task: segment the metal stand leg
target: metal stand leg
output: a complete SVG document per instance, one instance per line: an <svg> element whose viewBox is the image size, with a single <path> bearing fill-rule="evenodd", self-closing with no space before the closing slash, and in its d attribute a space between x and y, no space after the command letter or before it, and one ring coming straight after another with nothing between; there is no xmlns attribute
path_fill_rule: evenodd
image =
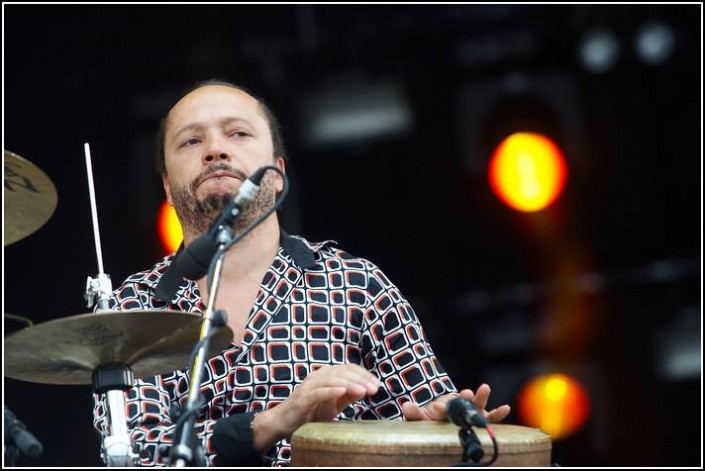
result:
<svg viewBox="0 0 705 471"><path fill-rule="evenodd" d="M112 467L131 467L137 464L138 455L134 452L128 430L125 409L124 390L130 389L134 384L134 377L130 368L123 366L101 367L93 373L93 385L95 392L106 394L108 411L110 435L106 436L103 442L103 452L107 466Z"/></svg>

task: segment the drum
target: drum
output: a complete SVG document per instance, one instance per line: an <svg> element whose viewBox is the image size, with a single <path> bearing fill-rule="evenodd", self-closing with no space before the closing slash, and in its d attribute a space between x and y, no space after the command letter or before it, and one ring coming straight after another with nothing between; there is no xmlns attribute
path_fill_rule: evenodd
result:
<svg viewBox="0 0 705 471"><path fill-rule="evenodd" d="M449 422L386 420L366 420L360 421L316 422L304 425L295 432L291 438L292 466L357 467L441 467L453 466L461 461L462 453L459 436L459 427ZM551 452L551 441L549 436L539 430L522 426L494 423L493 427L498 444L498 458L494 465L507 467L514 466L539 467L550 466ZM473 428L486 454L481 462L490 461L493 452L491 440L485 429Z"/></svg>

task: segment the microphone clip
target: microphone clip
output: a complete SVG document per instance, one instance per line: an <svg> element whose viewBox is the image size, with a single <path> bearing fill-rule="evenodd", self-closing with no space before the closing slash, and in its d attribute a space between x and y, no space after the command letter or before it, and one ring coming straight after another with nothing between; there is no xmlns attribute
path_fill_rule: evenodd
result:
<svg viewBox="0 0 705 471"><path fill-rule="evenodd" d="M461 462L455 465L459 467L478 466L485 454L484 450L479 439L471 426L462 426L458 433L462 450L462 455Z"/></svg>

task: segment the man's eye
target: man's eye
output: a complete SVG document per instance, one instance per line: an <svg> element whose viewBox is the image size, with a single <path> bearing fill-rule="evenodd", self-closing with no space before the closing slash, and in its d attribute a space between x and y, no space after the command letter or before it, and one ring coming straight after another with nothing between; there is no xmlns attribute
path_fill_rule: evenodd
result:
<svg viewBox="0 0 705 471"><path fill-rule="evenodd" d="M235 131L230 134L230 135L234 137L245 137L251 135L245 131Z"/></svg>
<svg viewBox="0 0 705 471"><path fill-rule="evenodd" d="M195 138L191 138L184 142L183 146L191 146L196 144L200 141L199 140Z"/></svg>

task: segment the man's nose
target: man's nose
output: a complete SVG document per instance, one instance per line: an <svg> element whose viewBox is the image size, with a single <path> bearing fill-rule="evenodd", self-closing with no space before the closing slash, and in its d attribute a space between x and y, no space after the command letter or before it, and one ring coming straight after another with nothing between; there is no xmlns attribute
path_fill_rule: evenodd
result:
<svg viewBox="0 0 705 471"><path fill-rule="evenodd" d="M232 154L220 139L214 139L209 139L208 145L205 149L203 156L203 164L209 164L218 161L230 161L232 158Z"/></svg>

